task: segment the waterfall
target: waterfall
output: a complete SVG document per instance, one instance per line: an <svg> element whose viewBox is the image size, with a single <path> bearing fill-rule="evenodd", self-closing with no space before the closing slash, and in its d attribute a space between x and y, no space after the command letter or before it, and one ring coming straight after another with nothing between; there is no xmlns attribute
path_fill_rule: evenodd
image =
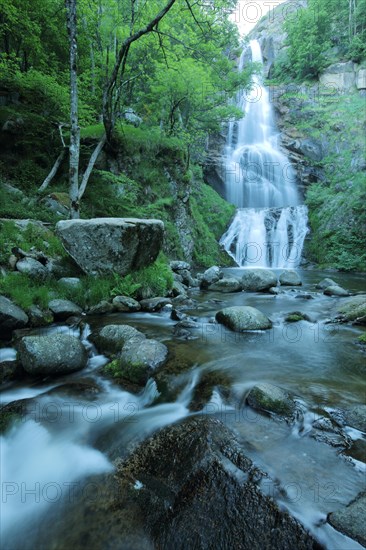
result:
<svg viewBox="0 0 366 550"><path fill-rule="evenodd" d="M304 241L307 231L307 207L301 204L296 185L295 173L288 159L279 149L278 142L279 133L276 127L267 89L262 85L261 78L257 75L253 75L251 92L239 92L236 105L243 111L244 116L238 121L231 121L228 128L226 148L224 157L226 198L238 208L234 220L220 242L240 267L277 267L284 268L295 267L299 264ZM249 44L253 62L263 63L259 41L253 40ZM242 70L247 50L245 49L240 57L239 71Z"/></svg>

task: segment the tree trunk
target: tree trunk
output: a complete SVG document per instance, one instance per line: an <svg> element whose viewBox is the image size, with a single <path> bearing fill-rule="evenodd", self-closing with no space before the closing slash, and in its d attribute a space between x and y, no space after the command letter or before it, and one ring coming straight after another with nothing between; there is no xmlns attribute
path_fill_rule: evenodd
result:
<svg viewBox="0 0 366 550"><path fill-rule="evenodd" d="M69 161L69 185L70 207L70 214L71 218L80 218L79 207L79 186L78 182L80 147L80 130L78 122L78 98L77 75L77 25L76 6L77 0L65 0L67 15L67 25L70 49L70 123L71 127L70 134Z"/></svg>
<svg viewBox="0 0 366 550"><path fill-rule="evenodd" d="M96 161L106 142L106 136L105 133L98 143L91 156L87 167L84 173L80 187L78 197L80 201L85 191L89 178L94 167Z"/></svg>
<svg viewBox="0 0 366 550"><path fill-rule="evenodd" d="M44 192L54 177L58 170L65 156L66 151L65 147L61 152L54 164L50 172L43 182L41 186L39 187L38 192L40 194Z"/></svg>

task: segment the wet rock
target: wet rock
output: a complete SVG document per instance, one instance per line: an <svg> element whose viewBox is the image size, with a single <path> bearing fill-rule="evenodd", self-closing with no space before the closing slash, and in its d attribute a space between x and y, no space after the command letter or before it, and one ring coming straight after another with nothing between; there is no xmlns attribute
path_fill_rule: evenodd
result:
<svg viewBox="0 0 366 550"><path fill-rule="evenodd" d="M332 286L338 286L338 284L333 280L329 278L325 278L316 285L316 288L319 289L324 290L329 287Z"/></svg>
<svg viewBox="0 0 366 550"><path fill-rule="evenodd" d="M198 279L193 278L191 274L188 270L181 270L179 273L182 278L182 283L188 287L192 287L191 288L199 286L199 282Z"/></svg>
<svg viewBox="0 0 366 550"><path fill-rule="evenodd" d="M187 288L183 283L176 280L175 280L172 287L172 293L174 297L181 295L183 295L187 296L187 291L186 293Z"/></svg>
<svg viewBox="0 0 366 550"><path fill-rule="evenodd" d="M69 220L57 222L56 232L61 239L65 248L69 254L84 272L91 275L117 273L122 276L132 271L149 265L156 260L163 244L164 228L163 222L158 220L144 220L125 218L99 218L86 220Z"/></svg>
<svg viewBox="0 0 366 550"><path fill-rule="evenodd" d="M187 318L187 315L181 311L174 308L171 313L171 319L175 321L181 321Z"/></svg>
<svg viewBox="0 0 366 550"><path fill-rule="evenodd" d="M286 286L298 286L302 285L302 282L300 277L298 273L294 270L286 270L280 274L279 279L280 284Z"/></svg>
<svg viewBox="0 0 366 550"><path fill-rule="evenodd" d="M143 339L134 337L127 341L117 359L119 370L121 377L126 379L133 383L144 385L153 371L164 365L168 357L168 349L164 344L152 339Z"/></svg>
<svg viewBox="0 0 366 550"><path fill-rule="evenodd" d="M211 284L208 288L208 290L213 291L225 293L238 292L242 290L242 286L239 280L235 278L231 277L224 277L215 283Z"/></svg>
<svg viewBox="0 0 366 550"><path fill-rule="evenodd" d="M366 294L362 294L342 301L342 304L337 306L338 311L341 315L341 320L348 322L350 321L361 324L366 324Z"/></svg>
<svg viewBox="0 0 366 550"><path fill-rule="evenodd" d="M242 453L233 433L217 420L204 418L191 418L162 430L138 447L132 455L116 469L115 479L122 493L129 492L139 481L139 489L132 492L134 499L145 519L146 526L154 541L156 548L192 549L201 550L214 548L246 550L281 549L314 550L319 547L310 534L293 518L286 512L280 509L274 500L262 492L260 486L262 479L271 484L270 479L252 464L251 460Z"/></svg>
<svg viewBox="0 0 366 550"><path fill-rule="evenodd" d="M248 291L265 291L277 285L277 276L273 271L265 269L249 269L243 274L241 281L243 290Z"/></svg>
<svg viewBox="0 0 366 550"><path fill-rule="evenodd" d="M325 289L324 292L325 295L332 296L341 297L345 297L349 296L349 292L341 287L337 285L335 286L330 286Z"/></svg>
<svg viewBox="0 0 366 550"><path fill-rule="evenodd" d="M140 301L140 304L142 311L153 312L159 311L167 305L172 305L172 301L168 298L162 297L155 297L157 298L145 299Z"/></svg>
<svg viewBox="0 0 366 550"><path fill-rule="evenodd" d="M291 312L286 315L285 320L287 322L297 322L302 320L309 321L310 321L310 318L305 314L299 311L293 311L295 312Z"/></svg>
<svg viewBox="0 0 366 550"><path fill-rule="evenodd" d="M54 319L53 318L53 313L49 310L43 310L36 305L32 305L27 311L29 319L29 323L31 327L39 327L46 326L52 323Z"/></svg>
<svg viewBox="0 0 366 550"><path fill-rule="evenodd" d="M184 261L171 261L169 265L173 272L179 272L183 270L190 270L191 268L190 264Z"/></svg>
<svg viewBox="0 0 366 550"><path fill-rule="evenodd" d="M25 371L33 375L55 375L64 374L80 370L86 366L88 357L86 350L82 343L76 337L65 334L56 334L47 336L28 336L23 338L18 342L17 347L19 354L19 359Z"/></svg>
<svg viewBox="0 0 366 550"><path fill-rule="evenodd" d="M7 338L12 330L21 328L25 327L28 323L29 319L25 312L21 308L16 305L10 300L4 296L0 296L0 331L1 337Z"/></svg>
<svg viewBox="0 0 366 550"><path fill-rule="evenodd" d="M55 320L59 320L61 321L66 319L71 316L78 316L82 314L82 310L79 306L72 302L68 300L58 299L54 299L49 302L48 306L49 310L53 313Z"/></svg>
<svg viewBox="0 0 366 550"><path fill-rule="evenodd" d="M102 300L102 301L88 309L88 315L100 315L107 314L111 313L115 311L114 305L106 300Z"/></svg>
<svg viewBox="0 0 366 550"><path fill-rule="evenodd" d="M344 416L346 424L363 432L366 433L366 405L360 404L362 405L356 405L349 408L345 410Z"/></svg>
<svg viewBox="0 0 366 550"><path fill-rule="evenodd" d="M4 361L0 363L0 384L2 384L16 380L21 379L25 374L23 369L21 365L18 361Z"/></svg>
<svg viewBox="0 0 366 550"><path fill-rule="evenodd" d="M129 339L134 338L136 342L138 338L145 339L145 335L137 330L133 327L128 325L107 325L99 329L98 329L91 334L89 338L96 346L98 350L107 353L119 353L125 344Z"/></svg>
<svg viewBox="0 0 366 550"><path fill-rule="evenodd" d="M102 393L102 390L94 380L84 379L86 380L67 382L69 383L62 384L52 389L44 394L42 395L59 395L69 397L74 399L93 400Z"/></svg>
<svg viewBox="0 0 366 550"><path fill-rule="evenodd" d="M362 493L357 496L357 498L344 508L331 513L328 517L328 521L334 528L360 543L361 545L366 546L366 524L365 520L366 514L366 493Z"/></svg>
<svg viewBox="0 0 366 550"><path fill-rule="evenodd" d="M18 271L27 275L32 278L42 280L46 278L48 274L48 270L41 263L35 259L28 257L22 259L17 262L16 267Z"/></svg>
<svg viewBox="0 0 366 550"><path fill-rule="evenodd" d="M308 300L315 299L313 298L315 297L308 293L300 293L302 294L298 294L294 297L297 299Z"/></svg>
<svg viewBox="0 0 366 550"><path fill-rule="evenodd" d="M279 387L268 383L261 383L254 386L247 396L247 402L252 408L269 413L273 413L280 416L288 418L292 418L294 414L296 406L294 401L286 391Z"/></svg>
<svg viewBox="0 0 366 550"><path fill-rule="evenodd" d="M270 329L272 326L272 322L261 312L257 309L249 306L234 306L232 307L225 308L216 314L216 320L227 327L234 331L239 332L246 330L259 330Z"/></svg>
<svg viewBox="0 0 366 550"><path fill-rule="evenodd" d="M63 277L58 280L58 283L65 287L73 289L76 289L81 288L82 284L80 278L74 277Z"/></svg>
<svg viewBox="0 0 366 550"><path fill-rule="evenodd" d="M275 295L279 295L281 292L280 288L278 287L272 287L268 289L269 294Z"/></svg>
<svg viewBox="0 0 366 550"><path fill-rule="evenodd" d="M208 269L203 273L202 278L200 281L200 284L201 288L206 289L211 285L215 283L220 280L223 276L222 272L218 266L212 266L212 267Z"/></svg>
<svg viewBox="0 0 366 550"><path fill-rule="evenodd" d="M124 296L116 296L113 300L113 304L115 311L122 312L134 312L138 311L142 308L141 307L140 303L136 300L130 297Z"/></svg>

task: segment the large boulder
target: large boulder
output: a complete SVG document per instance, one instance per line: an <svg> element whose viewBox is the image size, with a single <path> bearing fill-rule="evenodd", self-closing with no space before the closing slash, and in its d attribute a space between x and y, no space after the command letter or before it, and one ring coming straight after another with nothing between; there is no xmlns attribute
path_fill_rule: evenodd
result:
<svg viewBox="0 0 366 550"><path fill-rule="evenodd" d="M28 323L28 317L24 311L20 307L16 306L13 302L4 296L0 296L0 334L7 337L12 330L17 329L24 328Z"/></svg>
<svg viewBox="0 0 366 550"><path fill-rule="evenodd" d="M119 373L121 377L126 379L135 384L144 385L153 371L166 363L168 356L168 349L164 344L152 339L142 339L139 337L135 337L128 340L125 344L118 358Z"/></svg>
<svg viewBox="0 0 366 550"><path fill-rule="evenodd" d="M201 288L206 289L212 284L216 283L218 281L222 278L223 278L223 274L219 267L217 266L212 266L203 273L200 283Z"/></svg>
<svg viewBox="0 0 366 550"><path fill-rule="evenodd" d="M362 493L346 507L331 513L328 517L329 523L336 529L340 531L349 537L359 542L364 547L366 547L366 524L365 520L366 514L366 493Z"/></svg>
<svg viewBox="0 0 366 550"><path fill-rule="evenodd" d="M344 300L341 305L337 306L338 311L341 315L341 319L345 321L351 321L356 322L362 324L366 324L366 294L362 294L357 296Z"/></svg>
<svg viewBox="0 0 366 550"><path fill-rule="evenodd" d="M68 373L80 370L86 366L88 357L86 350L82 343L76 337L66 334L55 334L46 336L28 336L21 339L18 344L19 359L25 371L33 375L56 375Z"/></svg>
<svg viewBox="0 0 366 550"><path fill-rule="evenodd" d="M57 222L56 230L67 252L84 272L91 275L117 273L123 276L133 270L148 266L155 261L162 247L164 232L164 223L159 220L143 220L131 218L98 218L86 220L69 220Z"/></svg>
<svg viewBox="0 0 366 550"><path fill-rule="evenodd" d="M117 296L113 298L113 305L115 310L119 312L135 312L140 310L141 308L140 303L136 300L130 297L126 296Z"/></svg>
<svg viewBox="0 0 366 550"><path fill-rule="evenodd" d="M329 278L324 278L326 279L322 279L319 283L316 284L316 288L319 289L324 290L329 287L332 286L338 286L338 285L334 280Z"/></svg>
<svg viewBox="0 0 366 550"><path fill-rule="evenodd" d="M335 286L331 286L327 287L324 291L324 294L330 296L342 297L346 297L349 296L349 292L345 289L337 285Z"/></svg>
<svg viewBox="0 0 366 550"><path fill-rule="evenodd" d="M235 306L226 308L216 313L216 320L227 327L234 331L239 332L247 330L260 330L269 329L272 327L272 323L262 312L255 308L248 306Z"/></svg>
<svg viewBox="0 0 366 550"><path fill-rule="evenodd" d="M80 316L82 313L82 309L77 305L71 301L62 299L54 299L49 302L48 307L54 316L55 319L61 321L66 319L72 316Z"/></svg>
<svg viewBox="0 0 366 550"><path fill-rule="evenodd" d="M295 410L295 402L286 391L279 387L268 383L260 383L253 387L247 397L247 403L253 408L264 412L271 413L288 418L292 418Z"/></svg>
<svg viewBox="0 0 366 550"><path fill-rule="evenodd" d="M115 478L121 493L130 495L138 507L135 514L141 514L153 540L155 548L205 550L214 548L246 550L281 549L313 550L318 547L316 542L300 523L277 505L274 499L267 495L261 487L263 482L271 483L270 479L244 455L237 442L233 433L217 420L203 417L187 419L178 424L165 428L138 447L126 461L118 465Z"/></svg>
<svg viewBox="0 0 366 550"><path fill-rule="evenodd" d="M242 290L242 286L239 280L233 277L224 277L208 287L208 290L213 291L225 293L237 292Z"/></svg>
<svg viewBox="0 0 366 550"><path fill-rule="evenodd" d="M281 285L290 286L298 286L302 285L302 282L300 277L298 273L294 270L286 270L281 273L279 277L279 281Z"/></svg>
<svg viewBox="0 0 366 550"><path fill-rule="evenodd" d="M145 335L133 327L128 325L107 325L99 329L98 329L90 335L90 339L97 347L101 351L105 353L119 353L127 341L132 338L136 339L145 339Z"/></svg>
<svg viewBox="0 0 366 550"><path fill-rule="evenodd" d="M276 274L272 271L267 269L247 269L244 274L241 281L243 290L248 291L264 291L268 290L272 287L276 287L277 283L277 278Z"/></svg>

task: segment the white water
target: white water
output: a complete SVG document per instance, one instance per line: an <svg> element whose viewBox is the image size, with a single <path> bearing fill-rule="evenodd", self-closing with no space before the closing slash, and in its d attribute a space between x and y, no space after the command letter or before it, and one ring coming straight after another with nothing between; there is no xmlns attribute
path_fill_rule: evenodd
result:
<svg viewBox="0 0 366 550"><path fill-rule="evenodd" d="M225 158L225 182L227 199L239 208L227 232L223 235L221 242L240 267L296 267L299 263L304 241L307 231L307 208L301 202L296 186L295 174L289 161L279 149L277 142L278 135L268 93L259 76L255 74L252 79L252 89L249 94L239 93L236 104L244 113L243 118L237 122L231 121L229 125ZM250 44L253 62L263 63L259 43L254 39ZM239 71L243 67L246 50L244 50L240 60Z"/></svg>

